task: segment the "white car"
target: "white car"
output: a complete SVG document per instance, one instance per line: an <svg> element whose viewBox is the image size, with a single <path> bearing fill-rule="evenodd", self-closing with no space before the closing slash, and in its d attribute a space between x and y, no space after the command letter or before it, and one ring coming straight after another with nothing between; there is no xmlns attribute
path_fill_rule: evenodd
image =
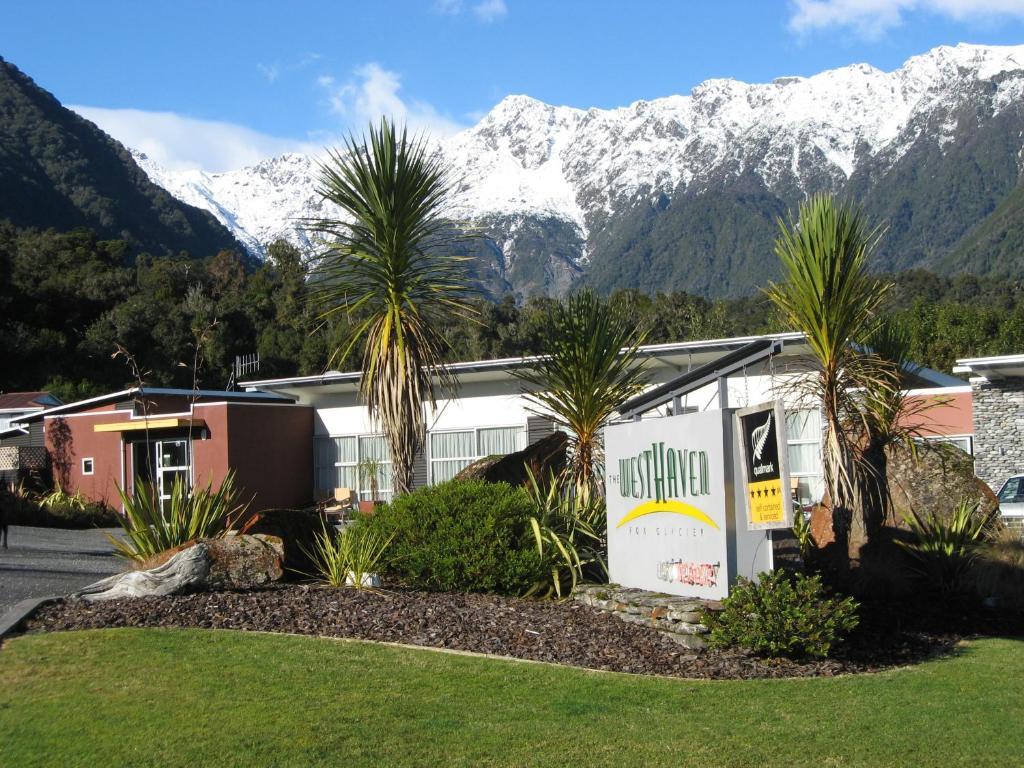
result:
<svg viewBox="0 0 1024 768"><path fill-rule="evenodd" d="M999 490L997 497L1000 507L1001 514L1005 517L1019 518L1024 517L1024 475L1015 475L1007 479Z"/></svg>

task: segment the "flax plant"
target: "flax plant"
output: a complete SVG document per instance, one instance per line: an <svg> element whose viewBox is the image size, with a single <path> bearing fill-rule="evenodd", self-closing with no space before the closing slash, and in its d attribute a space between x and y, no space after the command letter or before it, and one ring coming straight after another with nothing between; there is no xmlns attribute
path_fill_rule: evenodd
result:
<svg viewBox="0 0 1024 768"><path fill-rule="evenodd" d="M425 402L436 407L435 382L447 393L453 393L457 382L441 363L451 346L441 331L444 320L452 315L470 317L475 313L469 300L472 286L467 274L467 257L452 254L454 243L462 238L446 218L453 190L445 167L423 137L409 137L405 129L398 133L393 123L384 119L360 141L348 138L342 152L328 152L328 160L320 166L319 195L342 210L343 219L321 219L307 224L327 245L315 264L314 300L321 303L323 323L342 312L350 321L350 332L331 360L343 360L363 342L361 394L390 447L395 493L407 493L413 485L413 460L426 438Z"/></svg>
<svg viewBox="0 0 1024 768"><path fill-rule="evenodd" d="M863 510L857 509L856 468L861 459L860 440L870 426L862 402L862 392L873 392L873 397L883 399L899 385L892 365L859 345L875 333L888 286L869 274L869 262L882 232L879 228L869 229L860 211L825 195L815 195L800 206L798 221L779 222L780 232L774 247L782 269L783 281L771 284L766 291L787 326L804 333L813 359L813 369L798 379L802 395L820 403L826 427L822 454L825 483L834 509L851 516L851 543L866 537Z"/></svg>
<svg viewBox="0 0 1024 768"><path fill-rule="evenodd" d="M189 489L186 483L179 478L175 479L166 508L162 504L155 486L150 483L138 482L131 493L118 487L124 511L119 520L124 532L122 538L108 536L118 556L132 561L143 562L167 550L200 538L216 538L231 530L247 512L249 503L239 501L233 473L229 472L220 486L215 491L210 483L205 487Z"/></svg>
<svg viewBox="0 0 1024 768"><path fill-rule="evenodd" d="M604 582L607 578L606 549L606 507L602 500L595 498L584 498L571 487L566 487L553 472L542 484L527 467L528 482L527 489L536 512L530 519L538 554L549 575L547 579L539 580L527 591L526 596L554 596L559 599L570 596L578 583L589 573Z"/></svg>

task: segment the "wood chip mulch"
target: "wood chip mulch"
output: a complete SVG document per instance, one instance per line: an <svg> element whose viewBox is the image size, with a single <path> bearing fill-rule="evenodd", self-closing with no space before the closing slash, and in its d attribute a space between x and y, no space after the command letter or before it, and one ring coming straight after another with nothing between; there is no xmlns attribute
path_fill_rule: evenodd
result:
<svg viewBox="0 0 1024 768"><path fill-rule="evenodd" d="M210 628L278 632L392 642L481 653L564 664L599 670L703 679L745 679L824 676L875 671L953 652L955 637L908 633L840 650L836 658L821 660L764 659L736 650L689 651L649 628L622 622L612 616L576 603L559 603L474 594L435 594L412 591L337 590L305 585L287 585L258 591L209 593L93 603L68 600L44 606L26 622L26 631L53 631L121 627L176 628Z"/></svg>

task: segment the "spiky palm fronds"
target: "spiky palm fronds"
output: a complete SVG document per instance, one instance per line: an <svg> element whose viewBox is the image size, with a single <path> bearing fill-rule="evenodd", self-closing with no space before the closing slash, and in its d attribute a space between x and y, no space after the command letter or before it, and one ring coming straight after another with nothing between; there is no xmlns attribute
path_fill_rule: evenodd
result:
<svg viewBox="0 0 1024 768"><path fill-rule="evenodd" d="M798 221L779 222L780 232L774 247L782 268L783 281L771 284L766 292L788 326L804 333L813 357L813 374L800 379L805 394L820 402L826 426L823 460L826 485L834 506L851 509L855 498L854 464L857 460L857 436L865 426L864 411L858 401L859 392L887 393L898 385L892 365L873 354L866 354L857 343L871 337L879 323L879 312L888 287L869 274L869 262L882 230L869 230L861 212L826 195L816 195L800 206Z"/></svg>
<svg viewBox="0 0 1024 768"><path fill-rule="evenodd" d="M323 319L345 312L352 320L351 330L331 360L343 359L363 341L361 393L388 443L392 457L394 490L401 494L411 490L413 458L425 440L424 403L437 404L433 382L454 393L456 380L441 364L449 344L440 331L444 317L454 314L468 317L474 312L467 298L472 286L466 275L466 257L451 254L452 243L459 238L446 218L452 190L440 157L431 152L424 138L409 137L405 128L399 134L393 123L383 118L360 142L347 138L343 152L330 152L328 161L321 165L319 195L341 208L346 219L321 219L307 226L328 243L317 262L314 298L324 304Z"/></svg>
<svg viewBox="0 0 1024 768"><path fill-rule="evenodd" d="M553 417L570 435L569 475L581 492L600 492L603 467L603 454L599 433L619 405L642 389L648 376L640 362L638 352L647 335L645 330L637 329L634 322L622 316L590 291L583 291L552 307L545 333L545 348L550 351L531 367L517 372L517 376L530 386L527 396L539 414Z"/></svg>

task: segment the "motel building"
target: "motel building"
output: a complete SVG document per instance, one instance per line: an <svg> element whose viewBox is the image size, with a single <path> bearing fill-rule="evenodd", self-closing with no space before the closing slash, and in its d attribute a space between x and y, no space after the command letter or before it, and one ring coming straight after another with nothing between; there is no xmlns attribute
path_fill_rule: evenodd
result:
<svg viewBox="0 0 1024 768"><path fill-rule="evenodd" d="M634 401L637 415L622 413L622 420L645 419L724 408L742 408L779 398L785 402L791 478L795 478L798 498L805 506L821 500L824 490L821 461L822 422L816 402L802 402L794 381L811 370L809 350L801 333L783 334L642 346L641 355L650 377L650 389ZM438 400L436 409L427 408L428 441L415 462L415 484L420 486L449 480L467 465L483 457L520 450L551 433L556 426L524 396L524 384L513 372L530 365L532 357L455 363L449 367L460 383L456 398ZM322 498L334 488L354 488L365 501L372 494L359 463L369 460L380 463L381 475L377 490L383 499L391 497L390 466L384 438L376 431L358 394L359 371L243 382L248 391L274 393L313 410L314 492ZM940 405L925 412L921 430L926 439L953 442L970 453L973 439L970 388L960 379L928 368L916 367L907 373L911 398L936 399ZM646 411L644 403L662 400L671 393L671 401Z"/></svg>
<svg viewBox="0 0 1024 768"><path fill-rule="evenodd" d="M138 478L154 482L165 500L176 477L195 485L219 484L231 468L245 497L254 497L254 509L306 507L342 488L355 490L362 501L374 501L370 473L376 473L377 500L388 500L392 493L389 453L383 436L375 429L358 393L360 372L329 372L320 375L246 381L243 391L200 391L155 388L133 389L36 411L0 432L0 447L34 433L46 444L54 478L69 493L78 490L91 499L119 508L118 486L131 490ZM780 398L785 406L790 476L800 502L806 506L820 500L824 490L821 462L822 423L817 403L803 401L794 383L812 368L802 334L782 334L643 346L640 353L650 377L650 389L623 407L622 422L726 408L743 408ZM460 385L455 398L441 398L427 413L428 439L415 461L415 486L445 482L478 458L517 451L552 433L556 424L530 404L514 371L530 366L532 357L454 363L449 367ZM926 439L948 441L973 452L972 388L961 380L927 368L916 368L906 373L912 398L938 399L940 405L925 412L928 423L920 426Z"/></svg>

